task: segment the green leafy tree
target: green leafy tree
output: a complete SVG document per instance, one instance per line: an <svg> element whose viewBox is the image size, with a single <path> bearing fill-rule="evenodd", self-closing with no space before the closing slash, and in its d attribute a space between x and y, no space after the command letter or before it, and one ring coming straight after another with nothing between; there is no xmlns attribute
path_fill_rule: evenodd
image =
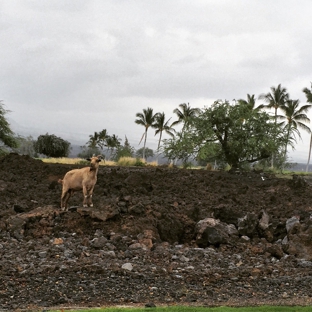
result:
<svg viewBox="0 0 312 312"><path fill-rule="evenodd" d="M278 152L285 143L285 137L280 126L271 121L270 116L265 112L257 112L242 104L230 105L228 101L216 101L212 106L203 110L189 125L188 129L183 132L178 133L175 138L164 141L165 148L164 149L165 155L171 159L176 158L181 159L185 162L189 157L200 160L206 160L217 159L221 162L226 162L233 167L241 167L246 163L252 163L270 157L274 152Z"/></svg>
<svg viewBox="0 0 312 312"><path fill-rule="evenodd" d="M311 104L312 104L312 82L311 84L311 90L307 88L304 88L303 91L305 93L307 102ZM309 170L309 166L311 154L312 144L312 134L311 132L310 139L309 152L307 164L306 168L306 172L310 171Z"/></svg>
<svg viewBox="0 0 312 312"><path fill-rule="evenodd" d="M117 147L116 152L114 156L114 160L117 161L122 157L133 157L134 151L134 149L130 144L126 136L125 137L125 141L123 145L121 144Z"/></svg>
<svg viewBox="0 0 312 312"><path fill-rule="evenodd" d="M188 127L192 120L194 118L200 113L200 109L198 108L191 108L189 104L183 103L178 106L182 109L176 108L173 112L177 115L178 119L178 120L172 123L172 126L175 126L182 123L183 124L182 128L182 132Z"/></svg>
<svg viewBox="0 0 312 312"><path fill-rule="evenodd" d="M40 135L37 139L34 144L34 148L37 153L45 155L48 157L68 157L70 149L70 144L68 141L64 140L61 138L54 135L55 134L49 135L48 133L44 135Z"/></svg>
<svg viewBox="0 0 312 312"><path fill-rule="evenodd" d="M185 164L187 164L191 158L196 159L198 155L199 151L199 140L195 141L191 141L194 134L194 130L189 128L187 131L181 131L177 132L175 136L171 138L163 140L162 152L163 152L165 156L170 160L168 161L181 160Z"/></svg>
<svg viewBox="0 0 312 312"><path fill-rule="evenodd" d="M139 143L140 144L144 137L143 156L142 158L145 159L145 150L147 137L147 133L149 128L154 126L155 119L155 115L152 108L146 108L148 109L143 109L143 113L137 113L136 115L137 119L135 121L136 124L141 125L145 127L145 130L143 134Z"/></svg>
<svg viewBox="0 0 312 312"><path fill-rule="evenodd" d="M1 144L0 149L0 154L6 153L9 150L17 147L17 142L14 136L14 132L11 130L10 125L6 118L7 113L11 111L4 109L4 105L1 100L0 103L0 140Z"/></svg>
<svg viewBox="0 0 312 312"><path fill-rule="evenodd" d="M286 141L284 155L285 161L287 156L287 146L289 145L291 137L297 134L301 140L301 136L299 130L300 128L309 133L311 133L310 128L304 123L308 123L311 121L306 114L308 110L312 107L310 104L304 105L300 107L299 100L287 100L281 108L285 115L277 115L278 119L283 121L283 125L285 126L286 133Z"/></svg>
<svg viewBox="0 0 312 312"><path fill-rule="evenodd" d="M154 154L153 150L147 147L145 149L145 156L146 158L153 157L154 155ZM141 158L143 158L143 148L141 148L137 150L136 153L136 157Z"/></svg>

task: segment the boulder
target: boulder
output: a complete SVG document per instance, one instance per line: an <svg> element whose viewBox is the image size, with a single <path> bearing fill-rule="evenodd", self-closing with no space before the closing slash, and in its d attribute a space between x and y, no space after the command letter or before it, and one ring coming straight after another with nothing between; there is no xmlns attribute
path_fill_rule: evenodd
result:
<svg viewBox="0 0 312 312"><path fill-rule="evenodd" d="M238 224L238 219L243 217L244 216L242 212L239 210L232 208L234 207L229 207L225 205L221 204L213 209L213 216L217 219L218 219L222 222L229 224L234 224L237 228Z"/></svg>
<svg viewBox="0 0 312 312"><path fill-rule="evenodd" d="M24 233L24 229L26 222L25 218L24 218L20 216L13 216L9 218L6 223L7 229L11 234L14 237L19 239L23 237Z"/></svg>
<svg viewBox="0 0 312 312"><path fill-rule="evenodd" d="M295 216L286 221L287 236L285 236L282 242L282 248L284 252L290 255L293 255L299 258L306 260L312 260L312 247L311 243L312 239L312 225L306 225L304 228L299 221L299 217Z"/></svg>
<svg viewBox="0 0 312 312"><path fill-rule="evenodd" d="M264 231L269 228L269 223L270 219L268 214L263 210L262 209L260 216L260 218L258 226L260 230Z"/></svg>
<svg viewBox="0 0 312 312"><path fill-rule="evenodd" d="M247 213L243 218L239 218L238 221L238 229L239 235L243 236L247 236L251 238L257 236L257 228L259 220L257 215L253 213Z"/></svg>
<svg viewBox="0 0 312 312"><path fill-rule="evenodd" d="M43 207L39 207L28 212L22 213L17 214L10 217L5 221L7 230L12 235L17 239L21 239L25 234L26 227L28 230L35 221L38 221L36 228L37 233L41 233L47 234L51 229L51 223L55 215L59 214L59 209L52 206L45 206Z"/></svg>
<svg viewBox="0 0 312 312"><path fill-rule="evenodd" d="M270 224L270 218L267 212L263 210L262 210L259 216L258 229L259 234L260 236L265 238L267 241L272 243L274 240L274 230L272 224Z"/></svg>
<svg viewBox="0 0 312 312"><path fill-rule="evenodd" d="M281 246L276 244L272 244L272 245L270 244L267 248L267 250L266 251L272 255L270 256L272 256L278 259L281 259L284 255L283 251Z"/></svg>
<svg viewBox="0 0 312 312"><path fill-rule="evenodd" d="M294 216L292 217L286 221L286 229L288 234L294 234L300 231L300 223L299 219L301 219L297 216Z"/></svg>
<svg viewBox="0 0 312 312"><path fill-rule="evenodd" d="M199 221L196 225L195 231L196 237L196 244L200 247L204 248L210 245L219 246L220 244L224 244L228 242L232 228L229 229L227 224L223 223L216 219L212 218L208 218Z"/></svg>
<svg viewBox="0 0 312 312"><path fill-rule="evenodd" d="M106 206L101 207L98 209L96 209L92 207L83 207L77 208L77 212L81 215L85 216L86 215L90 216L91 218L99 220L103 222L114 218L120 214L120 211L117 206L116 208L115 206L108 205Z"/></svg>

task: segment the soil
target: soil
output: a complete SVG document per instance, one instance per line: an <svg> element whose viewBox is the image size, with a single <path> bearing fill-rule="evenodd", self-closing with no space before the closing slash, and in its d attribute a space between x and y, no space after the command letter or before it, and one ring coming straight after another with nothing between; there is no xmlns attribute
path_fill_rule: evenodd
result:
<svg viewBox="0 0 312 312"><path fill-rule="evenodd" d="M69 201L70 208L67 212L60 209L61 186L57 181L70 169L82 167L77 165L47 164L29 157L10 154L0 159L0 310L39 310L57 307L128 305L189 305L212 306L224 305L233 306L268 304L287 305L312 305L312 262L284 253L279 255L269 250L276 242L286 236L285 222L292 217L297 215L301 223L310 224L312 190L309 184L257 172L229 172L201 170L187 170L163 166L155 167L100 167L93 197L94 208L82 208L82 192L77 192ZM226 243L202 246L196 241L196 225L199 221L209 217L237 226L237 220L249 213L260 214L264 211L269 215L271 225L274 229L274 240L270 242L258 233L248 237L240 235Z"/></svg>

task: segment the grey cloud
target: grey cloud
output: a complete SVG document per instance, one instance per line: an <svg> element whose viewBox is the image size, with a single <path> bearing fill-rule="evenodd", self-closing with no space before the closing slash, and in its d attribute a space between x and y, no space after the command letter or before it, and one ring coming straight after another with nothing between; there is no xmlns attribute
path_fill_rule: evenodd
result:
<svg viewBox="0 0 312 312"><path fill-rule="evenodd" d="M52 133L57 131L72 136L87 137L90 133L106 128L122 137L129 132L129 139L136 143L143 131L134 123L135 113L152 106L156 111L164 111L171 117L173 109L183 102L190 102L192 106L201 107L217 99L245 98L247 93L258 95L269 91L270 87L279 83L288 88L292 96L303 101L302 87L309 87L311 79L311 61L312 45L309 40L312 27L310 22L311 2L307 0L297 1L281 1L256 0L251 2L224 0L218 1L196 0L191 2L181 1L109 0L105 1L61 0L50 1L40 0L0 0L0 82L1 92L0 97L12 112L12 117L20 124L43 127Z"/></svg>

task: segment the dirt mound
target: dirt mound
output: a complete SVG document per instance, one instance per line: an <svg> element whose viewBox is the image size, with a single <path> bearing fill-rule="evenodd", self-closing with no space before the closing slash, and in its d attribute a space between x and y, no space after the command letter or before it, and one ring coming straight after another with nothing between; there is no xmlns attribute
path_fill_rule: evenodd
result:
<svg viewBox="0 0 312 312"><path fill-rule="evenodd" d="M60 210L61 185L56 182L69 170L80 166L75 165L47 164L29 157L11 154L0 159L0 272L3 282L0 288L0 306L10 309L33 306L114 304L119 303L188 303L213 305L261 302L309 303L311 283L306 273L312 266L311 260L301 259L290 242L301 231L308 231L310 226L311 204L311 185L298 177L290 180L253 172L226 173L217 171L172 169L160 167L129 168L100 166L93 198L94 208L82 208L82 194L78 192L69 200L70 209L67 213ZM216 220L223 226L231 225L236 234L225 242L216 240L216 229L212 229L216 244L206 242L204 248L199 248L196 232L198 221L205 220ZM295 216L301 228L288 235L287 250L280 243L287 236L286 221ZM265 230L259 230L259 220L263 215L268 216L269 222ZM250 233L242 224L255 219L257 223Z"/></svg>

